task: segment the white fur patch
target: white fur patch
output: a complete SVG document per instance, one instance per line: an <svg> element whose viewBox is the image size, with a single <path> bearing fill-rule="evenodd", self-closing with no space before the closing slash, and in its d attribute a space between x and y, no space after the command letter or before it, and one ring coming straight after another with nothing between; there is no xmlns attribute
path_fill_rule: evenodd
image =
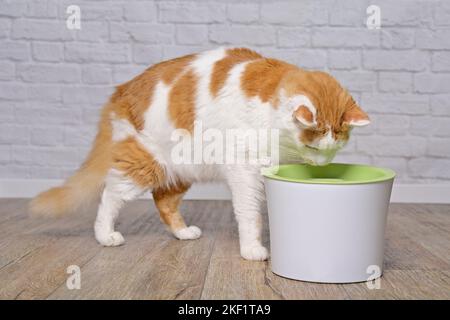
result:
<svg viewBox="0 0 450 320"><path fill-rule="evenodd" d="M112 128L112 141L115 142L121 141L129 137L129 136L133 136L137 133L135 129L131 123L128 120L124 119L118 119L114 118L111 120Z"/></svg>
<svg viewBox="0 0 450 320"><path fill-rule="evenodd" d="M202 234L201 229L196 226L191 226L177 230L173 232L175 236L176 237L181 240L191 240L199 238L201 235Z"/></svg>

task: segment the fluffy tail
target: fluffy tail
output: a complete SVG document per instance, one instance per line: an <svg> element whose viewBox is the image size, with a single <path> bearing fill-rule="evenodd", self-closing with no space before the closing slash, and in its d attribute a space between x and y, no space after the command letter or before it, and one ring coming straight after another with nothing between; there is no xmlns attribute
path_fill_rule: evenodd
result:
<svg viewBox="0 0 450 320"><path fill-rule="evenodd" d="M87 206L98 200L99 195L103 189L105 177L110 167L111 130L109 121L105 110L102 116L97 136L93 147L87 159L78 171L74 175L67 179L64 185L50 189L40 194L31 201L30 206L30 211L33 215L54 217L61 216L66 213L74 212L82 207Z"/></svg>

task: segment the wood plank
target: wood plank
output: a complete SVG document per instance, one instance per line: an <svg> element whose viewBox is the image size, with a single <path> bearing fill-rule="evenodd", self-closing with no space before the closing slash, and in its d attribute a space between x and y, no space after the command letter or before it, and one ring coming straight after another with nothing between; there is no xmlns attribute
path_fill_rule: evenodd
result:
<svg viewBox="0 0 450 320"><path fill-rule="evenodd" d="M55 299L99 299L103 298L116 299L195 299L200 297L201 292L215 236L215 228L220 222L220 202L185 202L181 209L187 221L199 226L204 232L200 239L189 241L181 241L176 239L163 227L153 206L151 215L147 220L144 227L135 232L126 245L122 247L105 249L82 268L82 281L81 290L67 290L63 285L48 298Z"/></svg>
<svg viewBox="0 0 450 320"><path fill-rule="evenodd" d="M30 243L35 240L37 248L27 249L22 257L6 264L0 271L0 283L5 283L0 289L0 299L41 299L45 298L65 282L68 276L66 272L68 266L73 265L82 266L100 251L101 247L96 242L93 236L93 213L88 212L61 219L53 220L45 227L40 226L25 231L19 235L17 243ZM13 245L9 250L15 250Z"/></svg>

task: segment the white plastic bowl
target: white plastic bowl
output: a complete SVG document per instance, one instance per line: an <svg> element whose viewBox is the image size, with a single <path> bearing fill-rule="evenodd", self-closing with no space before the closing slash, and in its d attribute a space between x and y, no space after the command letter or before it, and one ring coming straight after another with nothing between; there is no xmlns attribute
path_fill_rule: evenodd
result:
<svg viewBox="0 0 450 320"><path fill-rule="evenodd" d="M392 170L360 165L340 164L332 164L322 167L294 164L266 168L261 171L264 176L269 218L272 269L274 273L292 279L314 282L333 283L346 283L367 281L381 276L383 268L384 234L389 202L395 174Z"/></svg>

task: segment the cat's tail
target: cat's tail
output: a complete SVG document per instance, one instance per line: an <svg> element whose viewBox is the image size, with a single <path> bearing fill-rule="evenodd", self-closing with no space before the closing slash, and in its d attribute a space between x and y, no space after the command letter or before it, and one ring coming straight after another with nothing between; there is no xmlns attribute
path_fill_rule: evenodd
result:
<svg viewBox="0 0 450 320"><path fill-rule="evenodd" d="M41 193L30 202L30 210L31 214L39 216L58 217L66 213L70 213L89 205L98 199L104 187L105 176L110 168L111 158L111 128L106 108L105 107L99 126L99 130L94 143L93 147L84 163L74 175L67 179L63 185L58 187L53 188Z"/></svg>

